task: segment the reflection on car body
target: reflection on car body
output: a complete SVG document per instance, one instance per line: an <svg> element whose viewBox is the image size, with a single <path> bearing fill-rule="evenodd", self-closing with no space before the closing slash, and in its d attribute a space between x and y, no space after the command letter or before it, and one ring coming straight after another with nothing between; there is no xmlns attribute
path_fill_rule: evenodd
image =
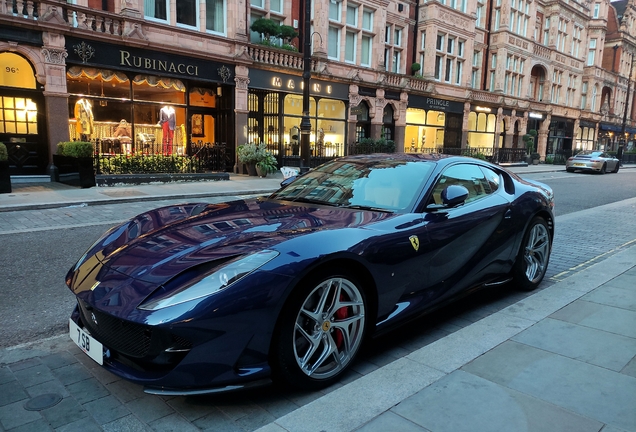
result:
<svg viewBox="0 0 636 432"><path fill-rule="evenodd" d="M331 385L350 366L366 336L378 335L477 288L512 280L511 286L524 290L536 289L546 273L554 230L554 198L550 187L537 182L526 181L498 166L472 158L423 155L389 154L351 156L337 159L301 175L269 197L216 204L194 203L159 208L138 216L106 232L67 273L66 282L78 299L71 317L74 340L107 370L145 387L147 392L161 394L198 394L245 387L273 380L291 386L313 389Z"/></svg>

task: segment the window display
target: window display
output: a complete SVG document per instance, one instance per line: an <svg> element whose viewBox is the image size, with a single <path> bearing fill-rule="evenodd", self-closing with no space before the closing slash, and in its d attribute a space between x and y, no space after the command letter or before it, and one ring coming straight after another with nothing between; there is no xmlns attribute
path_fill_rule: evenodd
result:
<svg viewBox="0 0 636 432"><path fill-rule="evenodd" d="M413 108L408 108L406 113L405 146L404 151L408 153L414 153L418 152L429 153L435 153L439 147L443 147L444 143L444 129L446 117L445 112L431 110L427 111L423 109Z"/></svg>
<svg viewBox="0 0 636 432"><path fill-rule="evenodd" d="M94 120L91 102L83 98L76 101L74 113L76 122L76 131L81 141L88 141L93 133L94 124Z"/></svg>

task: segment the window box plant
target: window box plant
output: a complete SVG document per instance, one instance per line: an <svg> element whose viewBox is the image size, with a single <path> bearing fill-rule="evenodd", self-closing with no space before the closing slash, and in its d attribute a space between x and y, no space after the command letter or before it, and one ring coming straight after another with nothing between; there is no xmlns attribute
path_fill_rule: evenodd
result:
<svg viewBox="0 0 636 432"><path fill-rule="evenodd" d="M9 169L8 154L7 149L5 144L0 143L0 193L10 193L12 192L10 172Z"/></svg>
<svg viewBox="0 0 636 432"><path fill-rule="evenodd" d="M91 142L74 141L72 142L62 142L58 143L57 154L53 154L53 161L59 172L59 182L83 188L95 187L96 186L93 153L94 155L94 147Z"/></svg>

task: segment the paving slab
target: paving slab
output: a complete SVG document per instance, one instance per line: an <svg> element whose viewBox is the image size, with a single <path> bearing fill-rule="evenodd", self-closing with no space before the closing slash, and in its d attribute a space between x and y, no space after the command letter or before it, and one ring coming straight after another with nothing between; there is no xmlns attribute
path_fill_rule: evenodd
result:
<svg viewBox="0 0 636 432"><path fill-rule="evenodd" d="M507 341L498 347L469 363L462 370L481 377L492 382L543 400L571 411L606 424L632 431L636 429L636 379L610 370L555 354L513 341Z"/></svg>
<svg viewBox="0 0 636 432"><path fill-rule="evenodd" d="M582 300L577 300L551 315L550 317L556 319L597 329L633 338L636 338L636 311L633 311Z"/></svg>
<svg viewBox="0 0 636 432"><path fill-rule="evenodd" d="M544 350L619 372L636 356L636 339L558 320L548 318L543 320L512 338L512 340Z"/></svg>
<svg viewBox="0 0 636 432"><path fill-rule="evenodd" d="M497 432L522 431L579 432L597 432L603 427L603 423L574 413L560 407L463 371L456 371L394 407L392 412L432 432L467 432L482 431ZM385 430L398 430L393 427Z"/></svg>

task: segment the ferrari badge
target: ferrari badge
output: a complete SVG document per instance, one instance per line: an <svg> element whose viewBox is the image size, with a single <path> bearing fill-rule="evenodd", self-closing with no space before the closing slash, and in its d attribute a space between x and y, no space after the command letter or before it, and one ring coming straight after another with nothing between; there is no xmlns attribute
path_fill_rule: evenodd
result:
<svg viewBox="0 0 636 432"><path fill-rule="evenodd" d="M409 237L411 244L416 252L418 251L419 247L419 240L417 236L415 235L413 235Z"/></svg>

